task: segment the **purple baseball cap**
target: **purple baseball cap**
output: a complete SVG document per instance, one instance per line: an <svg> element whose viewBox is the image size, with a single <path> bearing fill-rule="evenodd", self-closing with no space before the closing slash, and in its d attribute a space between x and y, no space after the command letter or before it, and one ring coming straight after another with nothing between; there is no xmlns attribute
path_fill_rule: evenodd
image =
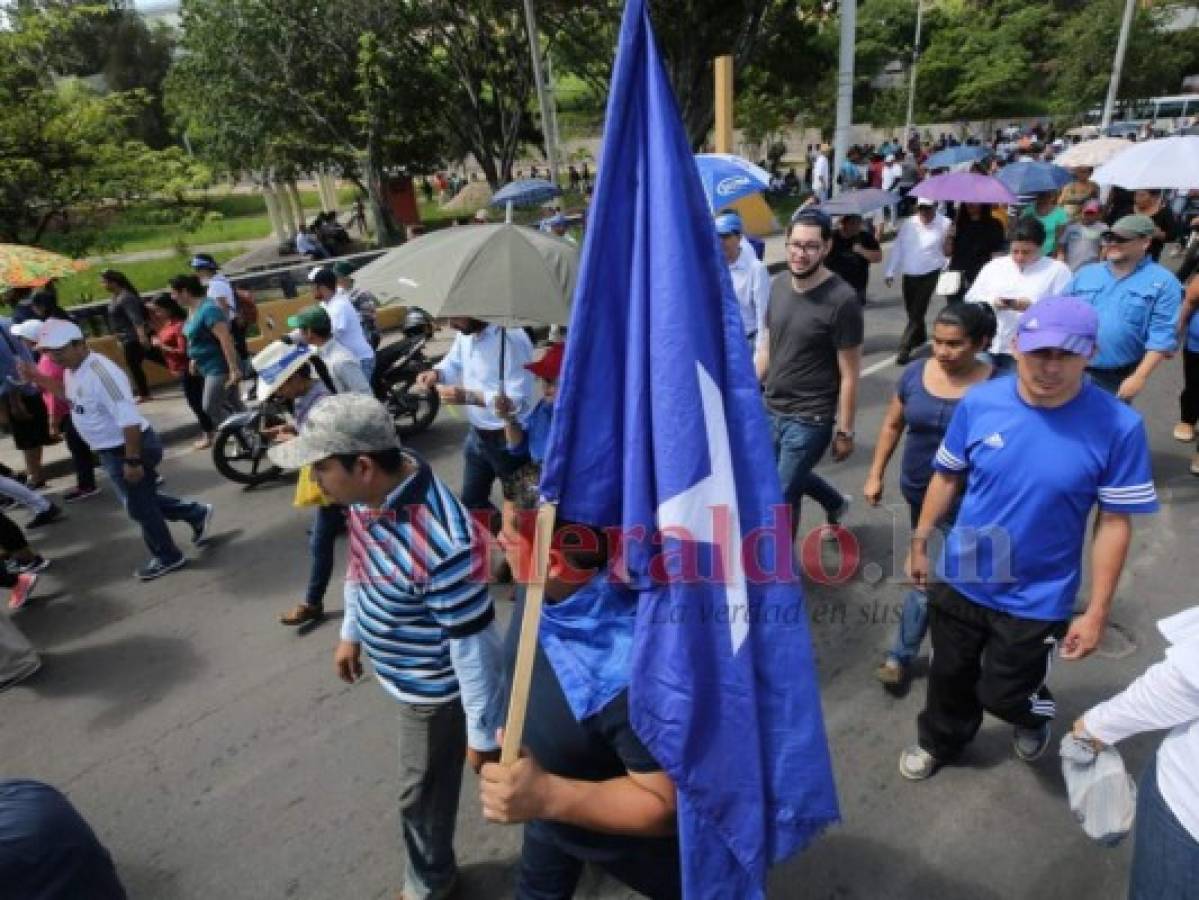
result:
<svg viewBox="0 0 1199 900"><path fill-rule="evenodd" d="M1018 324L1016 346L1022 352L1054 348L1088 357L1094 352L1098 330L1098 318L1096 310L1082 299L1074 296L1051 296L1039 300L1021 314Z"/></svg>

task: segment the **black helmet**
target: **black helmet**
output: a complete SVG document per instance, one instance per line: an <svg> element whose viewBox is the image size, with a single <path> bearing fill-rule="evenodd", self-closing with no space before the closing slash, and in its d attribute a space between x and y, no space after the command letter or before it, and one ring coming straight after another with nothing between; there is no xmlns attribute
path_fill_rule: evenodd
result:
<svg viewBox="0 0 1199 900"><path fill-rule="evenodd" d="M405 316L402 327L403 333L409 337L430 336L434 333L434 323L432 318L426 311L419 307L410 307Z"/></svg>

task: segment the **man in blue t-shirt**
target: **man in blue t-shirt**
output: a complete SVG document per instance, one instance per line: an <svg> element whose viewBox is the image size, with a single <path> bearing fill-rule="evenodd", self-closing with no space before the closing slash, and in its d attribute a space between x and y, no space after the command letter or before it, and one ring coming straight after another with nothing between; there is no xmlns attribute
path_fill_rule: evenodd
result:
<svg viewBox="0 0 1199 900"><path fill-rule="evenodd" d="M899 772L911 781L927 778L974 738L985 710L1015 726L1014 750L1025 762L1038 758L1048 746L1055 702L1045 684L1052 654L1061 640L1064 659L1080 659L1095 650L1104 629L1131 537L1130 514L1152 513L1158 508L1144 426L1140 414L1085 379L1086 368L1095 351L1100 320L1093 307L1076 297L1050 297L1039 301L1020 316L1016 339L1017 377L992 381L969 391L956 410L934 462L934 472L912 542L907 568L918 587L928 583L927 538L964 489L959 515L945 542L936 582L928 588L932 653L926 706L918 719L918 743L902 752ZM1093 543L1090 599L1085 611L1071 620L1078 587L1088 518L1096 502L1099 508Z"/></svg>

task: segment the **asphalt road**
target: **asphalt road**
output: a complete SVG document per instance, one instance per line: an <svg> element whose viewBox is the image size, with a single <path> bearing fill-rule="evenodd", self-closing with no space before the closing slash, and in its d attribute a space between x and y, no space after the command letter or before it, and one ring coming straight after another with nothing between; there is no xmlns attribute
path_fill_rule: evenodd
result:
<svg viewBox="0 0 1199 900"><path fill-rule="evenodd" d="M216 476L207 457L178 447L164 466L169 491L215 502L217 539L182 571L147 585L129 577L145 551L110 494L69 509L69 517L36 536L35 545L54 560L36 601L18 615L20 626L44 653L44 669L25 684L0 696L0 775L37 777L66 790L110 848L133 898L390 898L400 888L403 859L396 821L396 727L392 703L370 678L348 687L335 679L331 665L337 618L304 634L276 625L277 614L300 598L306 576L306 512L292 509L290 484L245 492ZM1123 897L1129 849L1104 850L1090 844L1070 817L1055 755L1028 766L1011 757L1008 727L989 719L964 761L920 785L903 782L895 768L900 749L913 739L924 683L899 700L883 693L872 678L904 590L889 578L907 533L895 533L887 510L867 510L858 497L847 523L862 542L863 562L876 564L839 585L810 585L807 595L844 821L771 876L773 898L1051 898L1075 896L1106 900ZM1085 662L1059 664L1053 674L1063 727L1092 703L1115 692L1161 654L1155 619L1192 604L1199 565L1186 536L1194 527L1199 481L1186 472L1186 449L1170 439L1182 369L1176 362L1158 374L1139 406L1149 420L1162 513L1139 527L1103 653ZM869 306L858 449L850 461L821 468L844 491L860 492L882 412L898 370L887 361L903 324L895 292L878 292L883 301ZM465 899L509 897L519 831L483 824L470 773L465 778L457 841ZM459 483L462 420L444 412L432 430L412 442L451 484ZM589 874L580 897L621 898L629 893ZM1125 759L1139 772L1158 739L1129 741ZM888 498L900 502L893 468ZM512 604L497 600L506 619Z"/></svg>

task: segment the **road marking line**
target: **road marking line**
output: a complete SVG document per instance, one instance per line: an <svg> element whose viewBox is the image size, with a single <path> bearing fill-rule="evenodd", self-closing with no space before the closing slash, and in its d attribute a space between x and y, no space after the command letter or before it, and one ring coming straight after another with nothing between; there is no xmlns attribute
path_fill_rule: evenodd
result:
<svg viewBox="0 0 1199 900"><path fill-rule="evenodd" d="M885 358L869 366L861 371L860 377L866 377L876 373L895 364L895 353L889 353ZM914 353L922 349L927 346L926 342L914 348L911 352Z"/></svg>

